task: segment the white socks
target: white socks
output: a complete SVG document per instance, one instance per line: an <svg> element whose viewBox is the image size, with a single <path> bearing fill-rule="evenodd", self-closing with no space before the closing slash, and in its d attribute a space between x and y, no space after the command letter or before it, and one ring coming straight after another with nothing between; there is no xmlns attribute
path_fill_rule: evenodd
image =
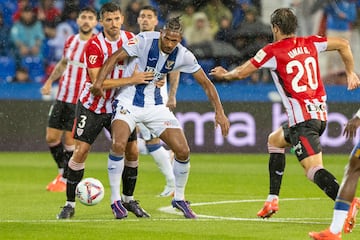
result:
<svg viewBox="0 0 360 240"><path fill-rule="evenodd" d="M348 211L340 210L334 210L333 214L333 218L332 222L330 226L330 231L335 234L337 234L341 232L343 228L344 223L347 217Z"/></svg>
<svg viewBox="0 0 360 240"><path fill-rule="evenodd" d="M185 196L184 198L185 186L186 186L190 170L190 164L189 160L186 162L179 162L175 159L173 166L174 173L175 177L175 192L174 199L178 201L179 200L184 200Z"/></svg>
<svg viewBox="0 0 360 240"><path fill-rule="evenodd" d="M116 156L112 153L110 153L108 159L108 174L109 182L111 190L111 205L114 201L121 200L120 189L121 182L122 178L122 174L124 167L124 160L123 156Z"/></svg>
<svg viewBox="0 0 360 240"><path fill-rule="evenodd" d="M154 151L148 153L153 157L153 158L158 167L163 175L165 176L166 180L166 185L169 187L174 187L175 185L175 178L173 170L171 163L170 154L168 150L161 146L161 147Z"/></svg>
<svg viewBox="0 0 360 240"><path fill-rule="evenodd" d="M278 196L276 195L268 195L268 196L266 200L268 202L270 202L274 199L278 199Z"/></svg>

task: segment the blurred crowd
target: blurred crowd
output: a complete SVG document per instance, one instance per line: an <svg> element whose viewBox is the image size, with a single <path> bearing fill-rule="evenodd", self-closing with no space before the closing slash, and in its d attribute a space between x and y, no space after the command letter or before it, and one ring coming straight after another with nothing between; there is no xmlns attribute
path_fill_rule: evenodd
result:
<svg viewBox="0 0 360 240"><path fill-rule="evenodd" d="M160 29L168 18L181 15L181 19L184 27L184 37L183 44L194 52L206 72L217 65L222 65L228 68L238 65L254 55L262 47L272 41L271 27L268 23L263 21L263 0L198 0L194 1L186 0L130 0L126 1L116 0L122 8L125 19L123 29L138 33L137 17L141 7L145 5L152 5L158 10L159 24ZM97 10L109 0L2 0L0 4L0 63L2 67L0 74L0 82L42 82L61 58L64 43L67 38L78 31L76 21L77 13L82 7L91 5ZM360 34L360 0L283 0L280 5L294 8L299 19L299 35L306 35L317 34L331 36L341 36L350 40L352 34ZM265 84L271 82L268 70L261 70L244 81L247 84ZM324 64L330 74L339 74L342 65L332 56L328 56L327 59L332 59ZM191 79L185 76L183 81L191 84ZM96 32L101 31L101 26L96 27Z"/></svg>

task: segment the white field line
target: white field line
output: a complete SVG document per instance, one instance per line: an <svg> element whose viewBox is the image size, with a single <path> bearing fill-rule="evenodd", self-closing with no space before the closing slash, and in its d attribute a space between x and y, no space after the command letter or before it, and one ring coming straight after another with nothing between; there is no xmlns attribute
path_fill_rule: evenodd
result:
<svg viewBox="0 0 360 240"><path fill-rule="evenodd" d="M202 220L206 219L211 220L244 221L264 222L262 221L272 222L276 223L277 222L281 223L285 222L289 223L312 224L329 224L330 218L276 218L276 217L268 219L254 218L229 217L219 216L207 215L197 214L198 218L197 220ZM192 203L191 206L217 205L222 204L246 203L249 202L263 202L263 199L247 199L243 200L234 200L222 201L210 202ZM171 206L167 206L165 207L159 208L159 211L170 214L182 215L182 213ZM300 201L317 200L321 200L324 198L285 198L280 201Z"/></svg>
<svg viewBox="0 0 360 240"><path fill-rule="evenodd" d="M233 216L234 217L217 216L197 214L198 218L193 221L242 221L265 222L282 223L287 222L287 223L310 224L329 224L330 218L276 218L276 217L268 219L255 218L244 218ZM112 219L82 219L78 220L74 219L68 220L60 220L52 219L54 220L38 219L31 220L25 219L0 219L0 223L42 223L40 224L49 223L55 223L59 224L64 223L72 223L76 222L80 223L103 222L115 222L120 220ZM234 200L224 201L210 202L192 203L191 206L217 205L224 204L244 203L251 202L262 202L265 200L255 199L246 199L244 200ZM158 209L160 211L169 214L178 215L182 215L182 213L171 206L166 206ZM189 219L179 218L151 218L145 220L149 221L189 221ZM280 201L300 201L317 200L321 200L324 198L285 198ZM121 221L132 222L136 222L141 220L139 219L126 219Z"/></svg>

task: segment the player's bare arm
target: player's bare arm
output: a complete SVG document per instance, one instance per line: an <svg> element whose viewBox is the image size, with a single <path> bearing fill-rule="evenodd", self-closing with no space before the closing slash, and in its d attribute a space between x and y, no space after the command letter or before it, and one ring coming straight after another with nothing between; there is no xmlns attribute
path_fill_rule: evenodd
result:
<svg viewBox="0 0 360 240"><path fill-rule="evenodd" d="M228 118L226 116L218 94L216 89L212 82L209 80L205 73L202 69L201 69L194 73L193 72L193 76L202 87L213 106L215 110L215 126L216 126L220 125L222 132L223 137L228 135L228 133L230 125Z"/></svg>
<svg viewBox="0 0 360 240"><path fill-rule="evenodd" d="M109 89L121 87L129 85L147 84L153 79L154 75L152 72L140 72L138 69L138 65L136 65L134 71L130 77L126 77L118 79L105 79L102 85L102 89ZM90 90L95 96L96 90L94 90L93 85ZM160 81L158 87L160 87L164 85L164 81ZM99 69L96 71L98 72L101 70Z"/></svg>
<svg viewBox="0 0 360 240"><path fill-rule="evenodd" d="M210 75L214 77L217 80L224 80L228 81L233 80L238 80L243 79L247 77L257 70L257 69L248 59L248 61L241 65L230 71L228 71L222 67L221 66L215 67L215 68L211 70Z"/></svg>
<svg viewBox="0 0 360 240"><path fill-rule="evenodd" d="M103 89L108 89L120 87L128 85L148 84L154 77L154 74L151 72L140 72L138 69L138 65L136 65L134 71L130 77L126 77L118 79L105 79L102 86ZM163 84L161 86L165 84L163 82Z"/></svg>
<svg viewBox="0 0 360 240"><path fill-rule="evenodd" d="M166 105L172 112L176 107L176 95L179 82L180 74L180 72L178 71L173 71L175 72L171 72L168 74L169 78L169 89L168 100L166 104Z"/></svg>
<svg viewBox="0 0 360 240"><path fill-rule="evenodd" d="M114 68L117 62L122 61L129 57L127 53L121 48L120 48L109 57L101 68L97 75L95 76L94 81L92 78L93 85L91 91L95 96L103 96L103 83L105 80L107 76Z"/></svg>
<svg viewBox="0 0 360 240"><path fill-rule="evenodd" d="M327 47L327 51L332 51L337 50L339 53L345 66L345 70L347 78L348 88L348 90L352 90L357 88L360 87L360 81L357 75L354 71L354 62L353 57L350 46L348 40L342 38L332 37L328 37L327 41L328 45Z"/></svg>
<svg viewBox="0 0 360 240"><path fill-rule="evenodd" d="M56 65L54 69L47 80L46 81L41 89L42 96L43 95L48 95L51 93L52 83L60 78L64 72L67 66L67 60L64 58L62 58Z"/></svg>

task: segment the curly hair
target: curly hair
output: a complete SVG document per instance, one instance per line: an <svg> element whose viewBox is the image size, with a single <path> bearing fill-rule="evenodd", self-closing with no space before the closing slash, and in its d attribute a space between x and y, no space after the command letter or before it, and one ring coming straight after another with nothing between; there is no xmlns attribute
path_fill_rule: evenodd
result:
<svg viewBox="0 0 360 240"><path fill-rule="evenodd" d="M183 29L182 25L180 21L180 17L182 16L178 16L176 17L170 18L166 23L163 28L163 29L168 30L174 32L179 32L181 34L183 33Z"/></svg>

